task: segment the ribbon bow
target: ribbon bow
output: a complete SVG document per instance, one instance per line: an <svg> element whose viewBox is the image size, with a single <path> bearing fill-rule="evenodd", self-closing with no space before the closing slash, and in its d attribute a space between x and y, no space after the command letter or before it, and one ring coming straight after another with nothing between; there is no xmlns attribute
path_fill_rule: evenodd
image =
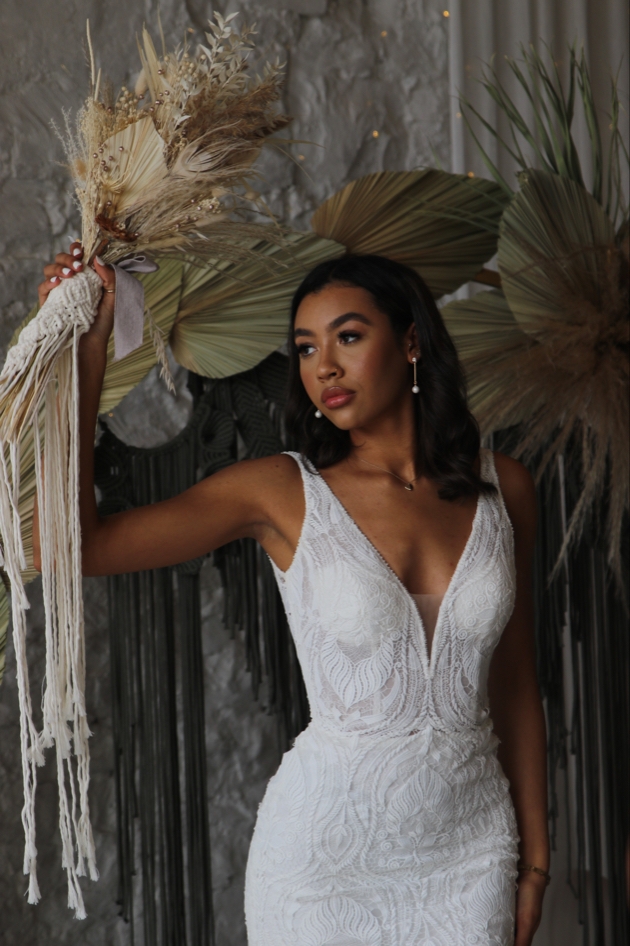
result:
<svg viewBox="0 0 630 946"><path fill-rule="evenodd" d="M120 360L142 345L143 337L144 311L144 285L130 274L155 272L160 266L145 255L138 255L121 260L113 267L116 272L116 287L114 321L115 362Z"/></svg>

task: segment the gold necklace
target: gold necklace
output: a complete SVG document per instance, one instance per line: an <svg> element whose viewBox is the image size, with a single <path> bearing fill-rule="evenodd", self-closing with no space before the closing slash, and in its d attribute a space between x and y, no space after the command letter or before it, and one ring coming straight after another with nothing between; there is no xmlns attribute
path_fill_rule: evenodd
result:
<svg viewBox="0 0 630 946"><path fill-rule="evenodd" d="M389 474L397 479L404 484L404 488L408 491L413 491L414 487L413 484L421 477L419 476L410 481L407 481L391 471L377 465L358 456L357 460Z"/></svg>

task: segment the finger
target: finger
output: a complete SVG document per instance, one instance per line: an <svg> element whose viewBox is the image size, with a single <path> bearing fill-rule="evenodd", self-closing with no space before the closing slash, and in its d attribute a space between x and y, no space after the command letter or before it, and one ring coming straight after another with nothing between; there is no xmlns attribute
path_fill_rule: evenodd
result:
<svg viewBox="0 0 630 946"><path fill-rule="evenodd" d="M54 276L38 285L38 296L40 307L44 303L51 291L59 285L61 281L59 276Z"/></svg>
<svg viewBox="0 0 630 946"><path fill-rule="evenodd" d="M76 259L82 259L84 252L82 245L79 241L73 241L70 245L70 249L69 251L71 256Z"/></svg>
<svg viewBox="0 0 630 946"><path fill-rule="evenodd" d="M101 279L105 290L109 292L115 290L116 280L115 270L110 266L103 262L100 257L96 256L93 261L93 267Z"/></svg>
<svg viewBox="0 0 630 946"><path fill-rule="evenodd" d="M78 272L81 271L70 265L56 263L54 264L50 264L44 268L44 274L48 280L54 276L60 277L58 278L62 279L70 278ZM84 267L80 264L81 269Z"/></svg>
<svg viewBox="0 0 630 946"><path fill-rule="evenodd" d="M56 254L55 261L56 264L71 270L71 272L77 272L83 270L83 263L81 259L78 259L71 255L64 253Z"/></svg>

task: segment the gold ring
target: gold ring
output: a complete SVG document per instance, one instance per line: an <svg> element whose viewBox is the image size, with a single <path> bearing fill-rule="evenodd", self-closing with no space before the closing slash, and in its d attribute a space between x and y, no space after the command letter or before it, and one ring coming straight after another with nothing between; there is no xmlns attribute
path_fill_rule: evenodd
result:
<svg viewBox="0 0 630 946"><path fill-rule="evenodd" d="M115 293L115 289L105 289L103 290L107 293Z"/></svg>

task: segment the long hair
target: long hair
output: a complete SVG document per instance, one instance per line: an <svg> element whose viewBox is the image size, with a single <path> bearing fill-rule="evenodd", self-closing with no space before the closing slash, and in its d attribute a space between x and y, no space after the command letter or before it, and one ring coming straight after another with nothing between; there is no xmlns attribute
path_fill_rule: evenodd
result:
<svg viewBox="0 0 630 946"><path fill-rule="evenodd" d="M394 333L401 341L411 322L415 324L421 355L418 370L419 394L415 397L417 425L417 463L422 473L438 484L438 493L441 498L451 500L495 491L494 485L482 481L473 468L481 446L478 426L467 405L464 375L455 347L428 288L419 275L409 267L377 255L348 255L319 265L306 276L293 297L288 345L289 355L289 378L285 417L288 439L318 469L329 467L348 456L352 446L349 432L338 428L325 417L315 418L315 407L307 394L301 379L299 355L293 336L293 329L298 308L304 298L332 284L350 285L369 291L379 310L388 316Z"/></svg>

